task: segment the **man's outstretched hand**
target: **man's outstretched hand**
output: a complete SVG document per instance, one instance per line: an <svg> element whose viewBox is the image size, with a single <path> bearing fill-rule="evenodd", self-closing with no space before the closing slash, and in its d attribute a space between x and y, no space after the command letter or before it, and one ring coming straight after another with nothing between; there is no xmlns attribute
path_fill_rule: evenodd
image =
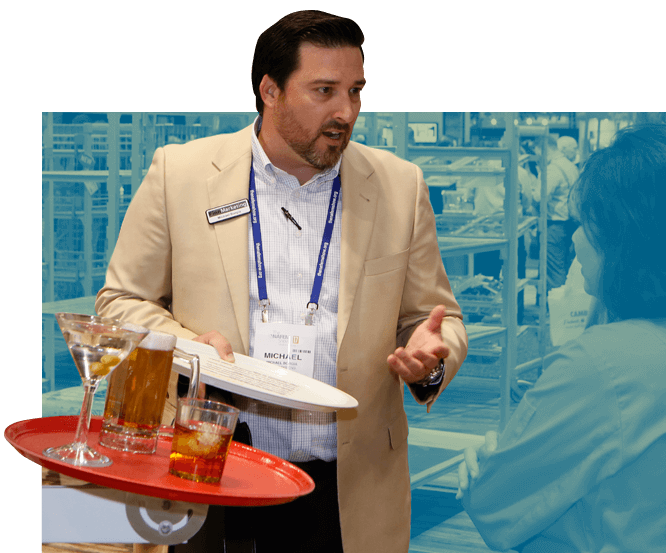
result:
<svg viewBox="0 0 666 553"><path fill-rule="evenodd" d="M405 382L411 384L423 380L439 363L440 359L446 358L450 352L449 348L443 342L441 331L441 324L446 312L445 305L439 305L432 310L428 318L415 329L406 346L397 348L394 353L388 356L387 361L391 370Z"/></svg>

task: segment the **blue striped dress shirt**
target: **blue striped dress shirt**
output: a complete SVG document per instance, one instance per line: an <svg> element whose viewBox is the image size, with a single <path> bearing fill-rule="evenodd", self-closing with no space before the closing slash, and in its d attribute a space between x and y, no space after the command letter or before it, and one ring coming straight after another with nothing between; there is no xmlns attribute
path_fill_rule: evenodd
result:
<svg viewBox="0 0 666 553"><path fill-rule="evenodd" d="M261 117L256 119L252 139L252 154L263 245L267 290L270 303L268 310L269 321L274 323L305 324L306 305L309 301L326 219L333 181L339 172L341 160L332 168L318 174L301 186L297 178L274 166L267 157L257 137L261 124ZM252 436L253 446L290 461L298 462L320 459L329 461L337 457L337 436L335 414L291 409L238 396L235 403L241 410L240 420L249 424ZM340 272L341 208L342 199L340 195L319 304L314 321L317 332L314 373L314 379L336 386L337 318ZM249 233L248 243L250 286L250 357L254 354L255 330L262 322L259 301L251 222L248 216ZM302 230L284 216L282 206L288 210Z"/></svg>

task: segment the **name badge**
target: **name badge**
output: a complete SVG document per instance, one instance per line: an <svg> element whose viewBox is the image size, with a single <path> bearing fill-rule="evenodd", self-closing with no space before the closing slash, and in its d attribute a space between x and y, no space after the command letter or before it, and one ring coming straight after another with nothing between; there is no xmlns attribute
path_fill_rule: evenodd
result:
<svg viewBox="0 0 666 553"><path fill-rule="evenodd" d="M214 224L229 219L250 213L250 208L248 199L243 199L232 203L206 210L206 216L209 224Z"/></svg>
<svg viewBox="0 0 666 553"><path fill-rule="evenodd" d="M278 323L262 323L257 325L255 334L254 357L313 378L314 374L314 361L316 338L316 327L312 326Z"/></svg>

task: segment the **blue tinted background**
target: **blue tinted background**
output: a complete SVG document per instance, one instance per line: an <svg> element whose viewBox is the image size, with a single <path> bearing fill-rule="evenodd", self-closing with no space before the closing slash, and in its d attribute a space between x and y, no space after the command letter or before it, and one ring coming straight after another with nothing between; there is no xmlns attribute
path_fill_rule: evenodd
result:
<svg viewBox="0 0 666 553"><path fill-rule="evenodd" d="M180 143L210 135L237 131L251 123L256 115L252 112L216 113L118 113L44 112L42 116L42 292L43 313L42 393L46 393L43 416L70 413L75 403L65 406L65 396L56 392L80 385L80 379L51 314L59 310L93 313L94 296L103 285L107 265L128 205L150 163L155 149L169 143ZM390 149L399 156L422 164L422 158L408 146L496 146L504 133L504 113L475 112L435 112L391 113L361 113L356 125L352 139L372 146ZM581 161L594 149L607 145L614 131L629 122L648 119L648 114L622 113L588 115L569 112L553 113L519 113L520 124L539 126L547 123L552 134L572 136L580 141ZM441 183L437 182L430 187L432 207L437 215L444 209ZM398 122L406 119L410 131L400 135ZM445 259L450 274L457 272L450 260ZM103 388L97 398L103 399ZM98 401L94 412L99 413Z"/></svg>
<svg viewBox="0 0 666 553"><path fill-rule="evenodd" d="M250 124L257 114L251 112L215 113L122 113L44 112L42 116L42 376L43 416L79 414L82 395L79 376L53 318L56 310L94 313L94 296L103 285L107 265L126 210L148 167L156 148L216 134L234 132ZM505 114L488 112L413 112L407 113L374 112L360 114L352 139L370 146L392 150L396 155L417 163L425 163L413 146L451 146L496 147L504 134ZM547 126L556 136L572 136L580 142L580 163L594 150L607 146L615 131L628 123L663 119L663 114L623 113L586 114L571 112L543 113L523 112L516 115L521 125ZM417 538L444 520L459 513L461 508L452 495L420 488L413 490L412 537ZM429 446L427 442L417 448L410 446L410 466L413 473L438 463L455 453ZM442 183L435 178L430 187L431 202L437 216L445 209ZM105 386L97 393L93 414L101 415ZM411 427L418 409L408 395L406 402ZM448 273L453 276L460 272L457 262L444 258ZM399 134L400 122L407 122L408 132ZM489 429L481 426L474 431L479 434ZM427 543L429 538L420 538L420 544Z"/></svg>

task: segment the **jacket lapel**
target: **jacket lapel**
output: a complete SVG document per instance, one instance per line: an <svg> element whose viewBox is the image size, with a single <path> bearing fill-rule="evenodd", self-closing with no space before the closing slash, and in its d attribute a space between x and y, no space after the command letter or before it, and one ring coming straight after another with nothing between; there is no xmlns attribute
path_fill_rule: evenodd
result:
<svg viewBox="0 0 666 553"><path fill-rule="evenodd" d="M372 233L377 205L378 188L372 180L374 169L356 149L351 142L344 154L341 169L342 203L342 214L341 229L342 233L340 279L338 310L338 324L337 345L339 350L347 328L359 282L363 275L366 254Z"/></svg>
<svg viewBox="0 0 666 553"><path fill-rule="evenodd" d="M248 302L249 292L248 257L248 214L213 224L217 240L238 327L246 353L249 351L249 307ZM251 126L229 137L213 159L213 164L220 172L207 180L210 208L228 204L248 197L251 160Z"/></svg>

